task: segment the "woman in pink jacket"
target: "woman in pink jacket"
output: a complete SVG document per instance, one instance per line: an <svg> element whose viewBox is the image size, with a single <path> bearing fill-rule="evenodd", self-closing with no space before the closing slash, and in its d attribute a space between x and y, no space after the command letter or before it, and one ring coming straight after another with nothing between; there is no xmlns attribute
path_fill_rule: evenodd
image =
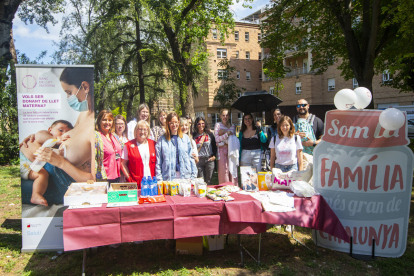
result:
<svg viewBox="0 0 414 276"><path fill-rule="evenodd" d="M223 109L220 113L221 122L216 123L214 133L217 145L218 167L218 176L219 184L227 182L231 182L237 186L238 184L238 179L233 177L229 171L228 158L228 147L227 140L230 135L235 135L236 131L235 129L235 125L230 124L229 117L230 115L228 109Z"/></svg>

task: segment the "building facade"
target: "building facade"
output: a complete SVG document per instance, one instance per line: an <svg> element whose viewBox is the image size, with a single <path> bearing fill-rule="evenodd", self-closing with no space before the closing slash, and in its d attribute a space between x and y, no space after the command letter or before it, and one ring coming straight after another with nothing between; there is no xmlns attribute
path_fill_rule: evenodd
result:
<svg viewBox="0 0 414 276"><path fill-rule="evenodd" d="M315 71L311 70L312 60L312 51L310 48L304 56L295 57L295 50L286 52L286 57L283 62L285 67L291 70L282 81L283 88L278 93L278 97L283 100L279 107L289 107L293 108L298 99L304 98L312 105L316 105L321 106L326 105L328 109L333 106L335 94L340 90L345 88L354 89L359 86L356 79L346 81L341 75L341 71L337 67L342 63L339 61L328 68L327 71L320 75L316 75ZM402 93L399 90L382 85L393 77L385 71L383 74L375 75L373 79L372 85L374 104L375 108L382 109L398 105L414 105L414 98L412 94ZM242 19L247 22L259 23L263 20L262 15L266 9L261 9ZM275 82L263 74L262 90L272 91L276 91ZM262 49L264 58L268 55L267 49ZM294 20L301 20L299 18Z"/></svg>
<svg viewBox="0 0 414 276"><path fill-rule="evenodd" d="M205 45L207 50L210 55L208 61L209 72L203 84L203 88L198 97L194 99L194 108L196 117L200 116L204 117L213 129L215 123L219 121L219 104L214 98L223 80L218 80L218 75L223 73L223 69L218 66L219 62L225 58L229 60L231 66L236 68L233 76L236 80L236 85L246 91L256 91L261 90L262 84L262 50L260 46L261 34L260 29L260 25L253 23L248 23L236 22L234 33L225 38L224 44L220 40L220 32L216 29L210 30L209 36L205 41ZM231 109L231 123L239 125L243 114L237 110Z"/></svg>

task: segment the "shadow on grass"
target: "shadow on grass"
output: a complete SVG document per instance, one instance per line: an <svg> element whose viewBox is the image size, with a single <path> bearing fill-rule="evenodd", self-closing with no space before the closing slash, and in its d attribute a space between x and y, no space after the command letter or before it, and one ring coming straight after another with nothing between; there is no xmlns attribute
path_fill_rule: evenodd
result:
<svg viewBox="0 0 414 276"><path fill-rule="evenodd" d="M4 233L0 234L0 249L3 250L17 251L18 252L21 250L22 246L22 235L20 234L2 234Z"/></svg>
<svg viewBox="0 0 414 276"><path fill-rule="evenodd" d="M230 235L228 244L224 250L214 251L204 251L202 256L192 255L176 255L174 251L165 249L165 240L149 241L142 244L126 243L122 244L117 248L112 248L107 246L98 248L97 252L88 251L86 262L86 275L106 275L110 274L119 275L143 274L176 275L190 275L189 270L193 270L199 275L207 275L214 269L224 269L236 275L250 275L267 269L275 263L275 253L282 260L294 253L296 246L290 242L288 236L272 233L264 233L262 241L261 266L258 266L246 253L244 259L246 268L240 271L240 255L237 244L237 235ZM65 253L52 260L54 253L42 254L34 254L23 271L32 275L63 275L81 275L83 251ZM243 235L241 241L244 247L257 257L258 249L258 237L254 235Z"/></svg>
<svg viewBox="0 0 414 276"><path fill-rule="evenodd" d="M10 229L14 230L15 231L21 231L21 219L5 219L3 223L1 224L1 228Z"/></svg>

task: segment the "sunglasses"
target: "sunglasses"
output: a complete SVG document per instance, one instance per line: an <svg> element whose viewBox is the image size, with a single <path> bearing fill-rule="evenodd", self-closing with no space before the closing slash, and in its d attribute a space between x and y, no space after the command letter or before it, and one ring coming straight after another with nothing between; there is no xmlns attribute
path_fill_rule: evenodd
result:
<svg viewBox="0 0 414 276"><path fill-rule="evenodd" d="M305 107L309 104L297 104L296 108L297 106L297 108L304 107Z"/></svg>

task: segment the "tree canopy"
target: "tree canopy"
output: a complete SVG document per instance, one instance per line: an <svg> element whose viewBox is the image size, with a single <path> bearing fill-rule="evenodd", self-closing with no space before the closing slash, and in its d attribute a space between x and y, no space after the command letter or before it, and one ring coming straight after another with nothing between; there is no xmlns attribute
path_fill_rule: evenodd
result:
<svg viewBox="0 0 414 276"><path fill-rule="evenodd" d="M412 31L404 21L403 11L398 7L403 3L412 10L414 2L407 0L395 0L391 1L381 0L338 0L322 0L318 1L302 0L281 0L273 3L266 13L266 18L263 25L265 36L262 43L262 47L270 49L270 56L265 61L264 66L267 74L275 79L283 78L288 69L284 67L282 62L286 55L286 51L296 50L296 56L303 55L307 50L312 50L312 60L311 69L320 74L326 71L328 67L339 60L343 60L339 67L345 80L356 78L360 86L366 87L372 91L372 80L375 73L381 72L393 64L393 70L400 70L409 66L403 61L412 54L412 46L406 45L401 36ZM407 13L406 16L413 16Z"/></svg>

